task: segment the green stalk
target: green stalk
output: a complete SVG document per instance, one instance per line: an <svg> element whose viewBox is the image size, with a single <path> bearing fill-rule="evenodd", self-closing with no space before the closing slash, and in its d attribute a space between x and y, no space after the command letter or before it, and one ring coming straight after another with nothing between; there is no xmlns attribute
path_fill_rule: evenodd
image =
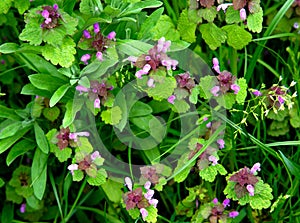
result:
<svg viewBox="0 0 300 223"><path fill-rule="evenodd" d="M265 32L263 36L263 37L267 37L271 35L280 21L292 4L293 4L294 0L287 0L273 19L271 23ZM247 83L249 82L252 75L256 66L256 63L262 52L264 47L266 44L268 39L265 39L261 41L261 45L258 46L255 51L252 59L249 65L247 72L245 76Z"/></svg>
<svg viewBox="0 0 300 223"><path fill-rule="evenodd" d="M237 68L238 58L237 50L233 48L231 48L230 53L231 54L230 57L230 63L231 73L236 76L237 76L238 70Z"/></svg>

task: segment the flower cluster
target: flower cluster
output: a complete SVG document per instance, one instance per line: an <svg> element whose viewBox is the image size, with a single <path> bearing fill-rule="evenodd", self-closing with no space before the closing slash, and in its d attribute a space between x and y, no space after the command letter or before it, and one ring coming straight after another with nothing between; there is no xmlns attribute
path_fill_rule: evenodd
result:
<svg viewBox="0 0 300 223"><path fill-rule="evenodd" d="M96 151L91 154L77 153L76 152L75 159L75 163L69 165L68 168L72 175L74 175L74 171L77 170L81 170L79 171L84 172L89 176L95 178L97 175L97 166L99 166L103 164L104 160L101 156L98 151Z"/></svg>
<svg viewBox="0 0 300 223"><path fill-rule="evenodd" d="M229 218L234 218L238 216L239 214L239 212L234 210L228 213L228 211L225 211L225 208L230 206L230 199L225 199L221 204L216 197L212 201L212 208L210 209L210 213L208 218L210 222L217 222L222 221L226 222L226 219Z"/></svg>
<svg viewBox="0 0 300 223"><path fill-rule="evenodd" d="M94 108L100 108L101 104L104 104L107 99L109 95L109 93L108 91L113 89L113 87L111 86L106 86L108 85L104 82L100 83L99 81L93 80L94 81L90 81L90 88L87 88L81 85L76 86L76 90L80 92L81 95L83 92L87 93L90 100L94 102Z"/></svg>
<svg viewBox="0 0 300 223"><path fill-rule="evenodd" d="M126 210L130 210L136 208L138 208L142 216L143 220L145 220L148 215L148 210L147 212L146 208L152 205L155 209L159 201L157 199L153 199L154 191L155 190L150 189L152 183L148 181L144 184L144 188L139 187L135 189L133 189L132 180L128 177L125 178L125 183L129 190L128 192L123 195L123 199L126 206Z"/></svg>
<svg viewBox="0 0 300 223"><path fill-rule="evenodd" d="M41 28L46 29L50 29L54 28L59 25L59 19L61 19L61 15L58 12L58 5L56 4L54 4L52 8L52 6L43 6L42 9L43 9L42 11L38 11L39 15L40 13L44 19L43 23L41 24Z"/></svg>
<svg viewBox="0 0 300 223"><path fill-rule="evenodd" d="M218 81L218 83L211 89L211 93L216 97L219 96L220 92L222 94L224 94L231 90L236 94L239 92L240 88L236 83L236 77L231 74L230 72L225 70L221 72L220 70L218 58L213 58L213 68L218 75L217 77Z"/></svg>
<svg viewBox="0 0 300 223"><path fill-rule="evenodd" d="M77 132L71 133L69 127L65 128L63 128L61 129L56 137L58 140L57 144L61 151L62 150L68 146L75 147L76 147L78 142L78 136L83 136L87 137L89 136L89 132Z"/></svg>
<svg viewBox="0 0 300 223"><path fill-rule="evenodd" d="M237 198L239 198L244 197L248 192L249 196L254 196L255 192L255 184L260 180L256 177L257 171L260 171L260 163L255 163L251 169L245 167L236 173L232 175L229 179L231 181L236 182L234 189L237 196Z"/></svg>
<svg viewBox="0 0 300 223"><path fill-rule="evenodd" d="M79 47L80 47L85 50L89 50L96 51L95 57L100 61L103 61L103 53L110 45L112 41L115 41L116 34L114 31L110 32L107 36L104 36L100 31L100 27L98 23L93 24L93 34L88 30L83 30L83 35L79 43ZM89 60L92 58L92 54L87 53L87 54L82 55L81 60L85 65L87 65Z"/></svg>
<svg viewBox="0 0 300 223"><path fill-rule="evenodd" d="M131 56L127 59L130 61L137 67L141 69L136 72L135 76L138 78L142 78L143 75L147 75L148 74L153 70L155 71L158 67L162 66L166 68L167 70L171 70L171 69L175 70L177 65L178 65L178 61L172 59L167 56L166 52L168 51L171 44L171 41L166 41L164 37L163 37L159 39L157 44L152 48L148 51L148 54L144 54L139 57L135 57ZM148 86L150 87L154 84L153 81L150 81L150 85L148 82Z"/></svg>

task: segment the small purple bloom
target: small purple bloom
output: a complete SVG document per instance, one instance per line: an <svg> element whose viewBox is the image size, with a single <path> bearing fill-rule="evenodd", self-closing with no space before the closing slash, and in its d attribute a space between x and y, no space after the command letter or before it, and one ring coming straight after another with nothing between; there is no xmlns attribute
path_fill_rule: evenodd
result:
<svg viewBox="0 0 300 223"><path fill-rule="evenodd" d="M220 11L222 9L224 12L225 14L227 7L228 9L228 7L233 5L233 3L226 3L218 5L217 10L218 11Z"/></svg>
<svg viewBox="0 0 300 223"><path fill-rule="evenodd" d="M140 211L140 212L142 215L143 220L145 221L146 217L148 216L148 212L145 208L141 208Z"/></svg>
<svg viewBox="0 0 300 223"><path fill-rule="evenodd" d="M211 122L208 122L206 125L207 128L211 128L212 124Z"/></svg>
<svg viewBox="0 0 300 223"><path fill-rule="evenodd" d="M220 73L220 71L219 62L217 58L213 58L213 68L219 75Z"/></svg>
<svg viewBox="0 0 300 223"><path fill-rule="evenodd" d="M91 158L93 161L98 158L101 158L101 154L100 156L99 151L96 151L91 154Z"/></svg>
<svg viewBox="0 0 300 223"><path fill-rule="evenodd" d="M218 86L214 86L211 90L210 92L216 97L219 96L220 87Z"/></svg>
<svg viewBox="0 0 300 223"><path fill-rule="evenodd" d="M230 199L226 198L223 202L224 203L222 203L224 208L225 208L229 206L230 206Z"/></svg>
<svg viewBox="0 0 300 223"><path fill-rule="evenodd" d="M284 104L285 100L280 96L278 96L278 100L280 104Z"/></svg>
<svg viewBox="0 0 300 223"><path fill-rule="evenodd" d="M136 62L138 58L133 56L130 56L126 59L129 61L133 63L135 63Z"/></svg>
<svg viewBox="0 0 300 223"><path fill-rule="evenodd" d="M77 87L76 85L76 90L80 92L81 95L82 93L83 92L88 92L89 90L89 89L83 86L79 85Z"/></svg>
<svg viewBox="0 0 300 223"><path fill-rule="evenodd" d="M174 100L175 102L176 96L174 95L172 95L167 99L170 104L174 104Z"/></svg>
<svg viewBox="0 0 300 223"><path fill-rule="evenodd" d="M218 139L217 142L219 144L219 148L222 149L225 147L225 141L222 139Z"/></svg>
<svg viewBox="0 0 300 223"><path fill-rule="evenodd" d="M251 167L250 173L255 174L256 174L256 172L261 170L260 167L261 166L260 163L255 163L252 168Z"/></svg>
<svg viewBox="0 0 300 223"><path fill-rule="evenodd" d="M22 203L20 207L20 211L21 213L25 213L26 209L26 204L24 203Z"/></svg>
<svg viewBox="0 0 300 223"><path fill-rule="evenodd" d="M237 211L233 211L229 213L229 217L232 218L234 218L238 216L239 214L239 212Z"/></svg>
<svg viewBox="0 0 300 223"><path fill-rule="evenodd" d="M100 108L100 99L98 98L97 97L94 101L94 108Z"/></svg>
<svg viewBox="0 0 300 223"><path fill-rule="evenodd" d="M89 132L76 132L74 133L70 133L69 135L69 139L71 139L75 142L79 141L78 140L77 136L78 137L79 136L83 136L88 137L90 135Z"/></svg>
<svg viewBox="0 0 300 223"><path fill-rule="evenodd" d="M165 59L167 60L163 60L161 61L162 65L166 67L168 71L169 69L170 71L171 67L172 65L172 69L175 70L177 65L178 65L178 61L177 60L169 59Z"/></svg>
<svg viewBox="0 0 300 223"><path fill-rule="evenodd" d="M74 175L74 170L78 170L78 164L72 164L68 166L68 170L70 170L71 174Z"/></svg>
<svg viewBox="0 0 300 223"><path fill-rule="evenodd" d="M58 5L56 4L55 5L54 3L53 8L56 12L58 9Z"/></svg>
<svg viewBox="0 0 300 223"><path fill-rule="evenodd" d="M217 162L218 160L215 156L211 155L210 155L208 158L209 161L211 161L213 166L217 165L219 163Z"/></svg>
<svg viewBox="0 0 300 223"><path fill-rule="evenodd" d="M144 184L144 188L148 190L149 190L151 186L151 182L149 181L148 181Z"/></svg>
<svg viewBox="0 0 300 223"><path fill-rule="evenodd" d="M125 184L130 191L132 191L132 185L133 187L132 182L132 181L129 177L125 177L124 182L125 180Z"/></svg>
<svg viewBox="0 0 300 223"><path fill-rule="evenodd" d="M84 37L87 39L93 38L92 37L88 30L84 30L83 33Z"/></svg>
<svg viewBox="0 0 300 223"><path fill-rule="evenodd" d="M96 54L96 56L99 61L103 61L103 56L102 52L98 51Z"/></svg>
<svg viewBox="0 0 300 223"><path fill-rule="evenodd" d="M43 10L41 14L45 19L49 18L49 14L48 10L44 9L46 10Z"/></svg>
<svg viewBox="0 0 300 223"><path fill-rule="evenodd" d="M96 23L93 25L94 31L96 34L100 32L100 27L98 23Z"/></svg>
<svg viewBox="0 0 300 223"><path fill-rule="evenodd" d="M249 183L246 187L247 191L248 191L250 196L254 196L254 187L250 184Z"/></svg>
<svg viewBox="0 0 300 223"><path fill-rule="evenodd" d="M154 190L148 189L148 190L144 195L144 196L147 200L151 200L151 198L152 198L154 194Z"/></svg>
<svg viewBox="0 0 300 223"><path fill-rule="evenodd" d="M155 79L149 78L149 80L147 82L147 86L151 88L155 87L154 80Z"/></svg>
<svg viewBox="0 0 300 223"><path fill-rule="evenodd" d="M142 69L144 73L144 74L148 74L149 70L150 72L151 66L149 64L145 64L147 65L144 65L143 69Z"/></svg>
<svg viewBox="0 0 300 223"><path fill-rule="evenodd" d="M240 8L240 19L243 21L245 21L247 17L246 11L243 7L241 10Z"/></svg>
<svg viewBox="0 0 300 223"><path fill-rule="evenodd" d="M88 60L92 57L91 56L90 54L85 54L81 57L81 61L86 65L88 64Z"/></svg>
<svg viewBox="0 0 300 223"><path fill-rule="evenodd" d="M216 198L215 197L212 201L215 205L218 204L218 199Z"/></svg>
<svg viewBox="0 0 300 223"><path fill-rule="evenodd" d="M149 204L154 206L156 209L158 202L158 200L156 199L151 199L150 201L149 199Z"/></svg>
<svg viewBox="0 0 300 223"><path fill-rule="evenodd" d="M235 95L236 94L239 92L240 88L238 85L234 84L233 83L230 87L232 91L233 89Z"/></svg>
<svg viewBox="0 0 300 223"><path fill-rule="evenodd" d="M111 40L115 40L116 34L117 33L113 31L111 32L107 35L107 38Z"/></svg>
<svg viewBox="0 0 300 223"><path fill-rule="evenodd" d="M261 96L263 94L258 90L256 90L252 92L253 94L253 95L257 96Z"/></svg>
<svg viewBox="0 0 300 223"><path fill-rule="evenodd" d="M6 62L3 58L1 61L1 64L5 64Z"/></svg>
<svg viewBox="0 0 300 223"><path fill-rule="evenodd" d="M296 21L293 25L294 28L297 29L299 28L299 23L297 22Z"/></svg>

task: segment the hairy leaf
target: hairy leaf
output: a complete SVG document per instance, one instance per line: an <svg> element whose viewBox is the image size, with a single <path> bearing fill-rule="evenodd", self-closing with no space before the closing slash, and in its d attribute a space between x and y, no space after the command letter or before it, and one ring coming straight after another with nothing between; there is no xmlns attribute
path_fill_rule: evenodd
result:
<svg viewBox="0 0 300 223"><path fill-rule="evenodd" d="M201 24L200 27L200 31L205 42L209 45L210 49L214 50L221 46L221 44L225 42L226 38L226 34L223 30L218 27L213 23L210 23L206 24Z"/></svg>
<svg viewBox="0 0 300 223"><path fill-rule="evenodd" d="M239 50L243 48L247 45L249 44L249 43L252 39L252 35L248 32L239 26L234 24L235 25L227 25L221 28L227 32L227 37L228 35L227 42L229 46L231 46L236 49Z"/></svg>
<svg viewBox="0 0 300 223"><path fill-rule="evenodd" d="M259 11L253 14L250 14L247 19L247 25L249 30L253 32L260 33L262 30L263 16L263 12L262 8L259 8Z"/></svg>
<svg viewBox="0 0 300 223"><path fill-rule="evenodd" d="M192 23L189 20L188 14L188 10L186 9L182 11L178 20L177 28L179 32L182 39L183 40L189 42L195 42L196 38L195 33L197 25L198 24Z"/></svg>

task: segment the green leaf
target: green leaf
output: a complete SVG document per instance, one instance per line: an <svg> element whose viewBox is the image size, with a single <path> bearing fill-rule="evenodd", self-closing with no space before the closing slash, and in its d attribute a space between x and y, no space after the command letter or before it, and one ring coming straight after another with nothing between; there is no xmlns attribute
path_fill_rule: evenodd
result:
<svg viewBox="0 0 300 223"><path fill-rule="evenodd" d="M186 9L182 11L178 20L177 28L180 34L180 35L184 41L191 42L191 43L196 41L195 31L196 31L197 24L193 23L192 24L189 20L188 14L188 10Z"/></svg>
<svg viewBox="0 0 300 223"><path fill-rule="evenodd" d="M43 114L45 118L52 122L54 122L59 117L60 113L60 109L57 107L53 107L51 108L44 108L43 110Z"/></svg>
<svg viewBox="0 0 300 223"><path fill-rule="evenodd" d="M4 186L5 185L5 181L1 178L0 179L0 188Z"/></svg>
<svg viewBox="0 0 300 223"><path fill-rule="evenodd" d="M109 200L115 203L120 203L122 199L123 190L122 192L123 184L121 183L119 183L113 180L108 179L105 183L101 185L101 186Z"/></svg>
<svg viewBox="0 0 300 223"><path fill-rule="evenodd" d="M37 197L33 195L27 198L26 199L26 207L28 211L28 208L31 208L35 210L39 210L43 208L43 201L42 201L38 199L37 198Z"/></svg>
<svg viewBox="0 0 300 223"><path fill-rule="evenodd" d="M124 40L120 41L117 42L121 42L117 44L117 50L127 55L135 56L139 56L148 52L153 46L147 43L137 40Z"/></svg>
<svg viewBox="0 0 300 223"><path fill-rule="evenodd" d="M180 39L180 33L176 30L171 18L170 17L166 15L162 15L158 21L157 22L155 27L148 31L153 34L152 35L151 38L155 40L157 40L161 38L161 37L165 37L166 41L167 40L175 41Z"/></svg>
<svg viewBox="0 0 300 223"><path fill-rule="evenodd" d="M15 188L15 192L19 195L25 198L30 197L32 194L33 196L33 189L31 186L31 181L32 183L31 176L31 168L27 166L20 165L19 167L14 170L13 175L10 181L9 180L9 185ZM25 184L21 181L20 176L22 174L24 180L25 177L27 185L23 185Z"/></svg>
<svg viewBox="0 0 300 223"><path fill-rule="evenodd" d="M247 96L247 88L248 86L245 79L243 78L239 78L237 82L237 84L240 88L239 92L237 93L236 98L237 103L241 104L244 103Z"/></svg>
<svg viewBox="0 0 300 223"><path fill-rule="evenodd" d="M132 208L134 209L127 210L129 215L134 219L136 219L140 216L140 212L138 208Z"/></svg>
<svg viewBox="0 0 300 223"><path fill-rule="evenodd" d="M235 97L237 97L233 94L235 93L226 93L225 95L221 95L217 97L216 96L216 100L220 106L225 107L227 109L231 109L235 103Z"/></svg>
<svg viewBox="0 0 300 223"><path fill-rule="evenodd" d="M115 106L111 108L104 111L102 111L101 116L102 120L107 124L115 125L119 123L122 118L122 112L120 108L121 107Z"/></svg>
<svg viewBox="0 0 300 223"><path fill-rule="evenodd" d="M54 93L50 99L49 106L51 107L55 106L66 93L71 86L69 84L65 84L65 85L60 86Z"/></svg>
<svg viewBox="0 0 300 223"><path fill-rule="evenodd" d="M25 139L15 144L10 150L6 158L6 163L8 166L18 157L24 154L30 150L31 150L36 147L35 143L34 143L31 141Z"/></svg>
<svg viewBox="0 0 300 223"><path fill-rule="evenodd" d="M200 177L207 181L212 182L214 181L218 173L222 175L226 175L227 173L226 169L220 164L216 164L218 165L211 165L206 168L202 169L199 173Z"/></svg>
<svg viewBox="0 0 300 223"><path fill-rule="evenodd" d="M63 67L70 67L74 61L75 59L74 55L76 52L75 46L76 46L72 38L68 37L64 37L63 41L61 46L57 46L55 47L48 44L45 45L42 49L42 55L46 58L44 59L50 60L52 64L56 65L58 64L62 66Z"/></svg>
<svg viewBox="0 0 300 223"><path fill-rule="evenodd" d="M35 122L34 124L34 128L35 136L38 147L43 153L48 154L49 150L49 146L47 141L47 137L46 139L45 134L41 127Z"/></svg>
<svg viewBox="0 0 300 223"><path fill-rule="evenodd" d="M0 141L0 154L4 152L8 149L24 135L29 131L30 127L28 126L29 127L25 127L16 132L17 133L12 136L4 139L1 139Z"/></svg>
<svg viewBox="0 0 300 223"><path fill-rule="evenodd" d="M6 202L5 202L2 209L1 214L2 212L1 217L1 222L6 223L8 223L13 222L14 216L14 208L13 204ZM1 2L0 4L1 6ZM1 7L0 9L1 11Z"/></svg>
<svg viewBox="0 0 300 223"><path fill-rule="evenodd" d="M19 195L15 192L15 188L7 184L5 189L6 199L9 201L11 201L17 204L21 204L23 200L23 197Z"/></svg>
<svg viewBox="0 0 300 223"><path fill-rule="evenodd" d="M34 195L41 201L45 192L46 187L47 175L47 165L48 155L45 154L45 153L38 149L36 149L33 159L31 170L32 186L34 191Z"/></svg>
<svg viewBox="0 0 300 223"><path fill-rule="evenodd" d="M95 178L89 176L87 179L88 184L90 184L92 186L99 186L105 183L106 182L107 174L105 170L101 168L102 169L97 170L97 174Z"/></svg>
<svg viewBox="0 0 300 223"><path fill-rule="evenodd" d="M225 18L226 23L229 24L237 23L241 22L240 14L239 10L235 10L233 6L231 6L226 9Z"/></svg>
<svg viewBox="0 0 300 223"><path fill-rule="evenodd" d="M88 78L92 80L94 79L98 79L104 75L107 74L108 69L112 67L118 63L119 62L118 59L114 58L110 59L106 59L100 62L99 60L95 60L84 68L82 70L80 73L81 76L85 75L89 77Z"/></svg>
<svg viewBox="0 0 300 223"><path fill-rule="evenodd" d="M131 108L129 113L129 117L133 117L146 116L151 114L153 110L152 109L149 105L144 103L140 101L137 101Z"/></svg>
<svg viewBox="0 0 300 223"><path fill-rule="evenodd" d="M19 45L15 43L5 43L1 45L0 46L0 53L7 54L16 52L19 48Z"/></svg>
<svg viewBox="0 0 300 223"><path fill-rule="evenodd" d="M83 14L88 15L94 15L92 16L98 15L103 9L103 5L102 7L101 1L86 0L82 0L80 3L79 7L79 11Z"/></svg>
<svg viewBox="0 0 300 223"><path fill-rule="evenodd" d="M164 8L160 8L156 10L141 24L140 32L139 30L138 37L136 38L141 39L150 39L152 34L152 33L148 31L150 30L155 26L158 21L164 10Z"/></svg>
<svg viewBox="0 0 300 223"><path fill-rule="evenodd" d="M187 177L190 172L190 169L195 165L196 161L195 159L187 168L186 168L180 172L174 177L174 181L178 183L183 182ZM181 168L185 165L188 160L189 152L184 154L179 158L176 168L174 169L174 173L176 173L181 170Z"/></svg>
<svg viewBox="0 0 300 223"><path fill-rule="evenodd" d="M149 97L151 97L156 100L160 101L161 100L166 99L173 94L173 92L177 85L177 83L174 77L172 77L166 76L168 77L157 75L152 76L152 79L153 77L155 83L155 87L146 89L146 93L147 92Z"/></svg>
<svg viewBox="0 0 300 223"><path fill-rule="evenodd" d="M82 171L80 170L74 170L73 175L72 173L72 177L73 181L79 182L80 181L84 178L84 175Z"/></svg>
<svg viewBox="0 0 300 223"><path fill-rule="evenodd" d="M88 139L89 138L84 137L80 137L80 143L76 150L76 154L78 151L79 153L83 153L85 157L86 154L92 153L94 149L93 150L93 146L90 143Z"/></svg>
<svg viewBox="0 0 300 223"><path fill-rule="evenodd" d="M260 7L259 11L253 14L250 14L247 18L247 26L249 30L253 32L260 33L262 31L263 15L263 11L261 7Z"/></svg>
<svg viewBox="0 0 300 223"><path fill-rule="evenodd" d="M12 0L4 0L0 1L0 12L4 14L6 14L9 10L12 4ZM3 220L2 222L4 222Z"/></svg>
<svg viewBox="0 0 300 223"><path fill-rule="evenodd" d="M300 165L294 162L289 159L280 151L279 152L286 166L290 173L296 177L298 179L300 179Z"/></svg>
<svg viewBox="0 0 300 223"><path fill-rule="evenodd" d="M16 0L14 2L15 9L16 8L17 8L19 13L19 14L23 14L25 11L29 9L30 5L30 1Z"/></svg>
<svg viewBox="0 0 300 223"><path fill-rule="evenodd" d="M252 39L252 35L248 32L239 26L235 24L231 25L227 25L221 28L227 32L227 42L229 46L231 46L236 49L239 50L243 48L250 43Z"/></svg>
<svg viewBox="0 0 300 223"><path fill-rule="evenodd" d="M170 105L173 111L179 113L185 113L190 109L190 105L184 100L175 100L173 105Z"/></svg>
<svg viewBox="0 0 300 223"><path fill-rule="evenodd" d="M0 139L3 139L14 135L22 126L22 122L20 121L15 121L17 122L12 122L12 123L7 125L1 129L1 126L0 129Z"/></svg>
<svg viewBox="0 0 300 223"><path fill-rule="evenodd" d="M0 118L10 119L12 120L19 121L21 120L20 116L19 116L16 114L14 109L8 108L2 105L0 105L0 110L1 110L0 114Z"/></svg>
<svg viewBox="0 0 300 223"><path fill-rule="evenodd" d="M211 23L213 22L216 17L218 12L217 11L215 6L208 8L202 8L198 11L198 15L202 17L204 19Z"/></svg>
<svg viewBox="0 0 300 223"><path fill-rule="evenodd" d="M217 81L216 77L212 76L207 76L200 78L199 87L200 96L205 99L210 99L212 96L211 89L215 86Z"/></svg>
<svg viewBox="0 0 300 223"><path fill-rule="evenodd" d="M29 75L28 77L33 86L34 86L39 89L46 90L50 92L54 92L57 89L62 85L66 83L62 80L51 75L45 74L32 74L34 75Z"/></svg>
<svg viewBox="0 0 300 223"><path fill-rule="evenodd" d="M200 91L198 87L194 87L191 91L191 93L189 97L189 101L194 104L196 104L198 101L198 97L200 93Z"/></svg>
<svg viewBox="0 0 300 223"><path fill-rule="evenodd" d="M254 196L250 196L250 206L254 209L258 209L260 210L264 208L269 208L271 205L271 201L273 198L272 192L272 188L267 184L262 182L264 181L261 180L255 184L255 192Z"/></svg>
<svg viewBox="0 0 300 223"><path fill-rule="evenodd" d="M205 42L209 45L210 49L214 50L221 46L221 44L225 42L226 38L226 34L223 30L218 27L213 23L209 23L205 24L201 24L200 27L200 31Z"/></svg>
<svg viewBox="0 0 300 223"><path fill-rule="evenodd" d="M151 205L145 209L148 211L148 215L145 220L147 221L145 222L156 223L157 221L158 212L157 207L156 209L155 207Z"/></svg>
<svg viewBox="0 0 300 223"><path fill-rule="evenodd" d="M85 100L76 98L73 100L68 101L65 107L66 107L66 110L65 115L63 121L63 127L65 128L71 125L73 122L77 113L77 112L81 110L84 104L84 101Z"/></svg>
<svg viewBox="0 0 300 223"><path fill-rule="evenodd" d="M129 5L119 16L127 16L131 14L137 14L143 10L144 9L151 8L155 8L160 7L163 3L161 1L153 0L145 0L143 1L139 1L135 3Z"/></svg>

